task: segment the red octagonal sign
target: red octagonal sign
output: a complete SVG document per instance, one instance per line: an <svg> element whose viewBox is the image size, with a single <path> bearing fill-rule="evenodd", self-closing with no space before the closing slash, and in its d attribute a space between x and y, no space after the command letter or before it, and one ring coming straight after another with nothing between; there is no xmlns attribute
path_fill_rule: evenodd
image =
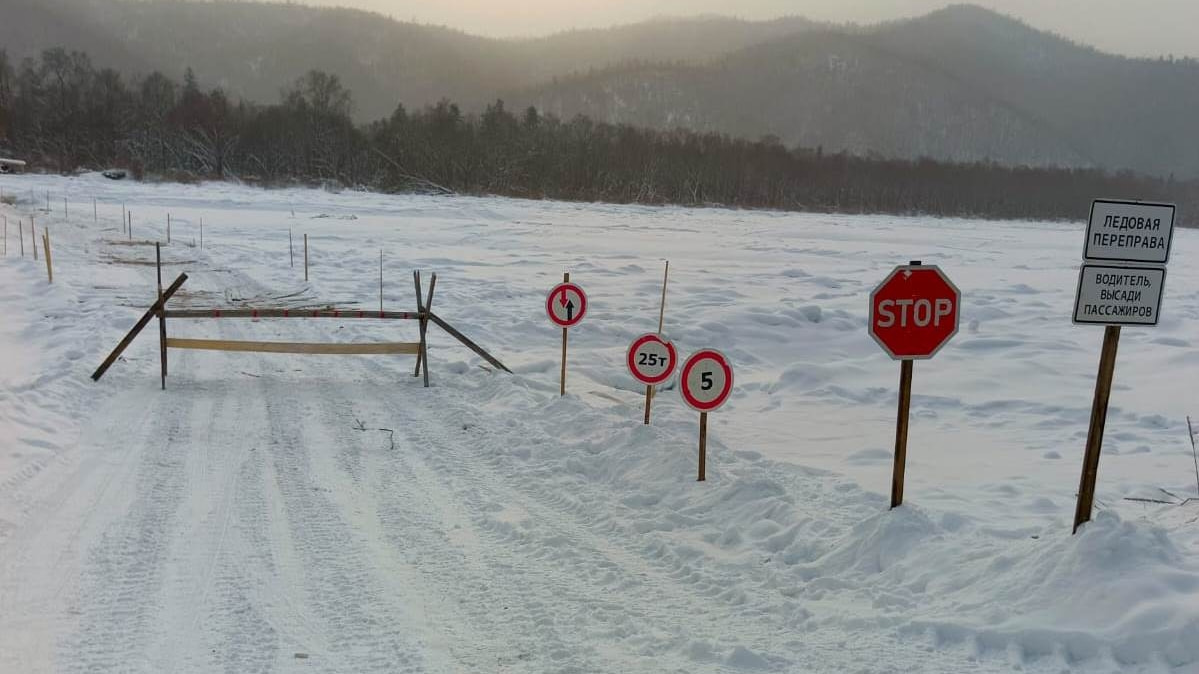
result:
<svg viewBox="0 0 1199 674"><path fill-rule="evenodd" d="M897 267L870 295L870 334L894 360L930 359L958 331L960 292L937 266L911 265Z"/></svg>

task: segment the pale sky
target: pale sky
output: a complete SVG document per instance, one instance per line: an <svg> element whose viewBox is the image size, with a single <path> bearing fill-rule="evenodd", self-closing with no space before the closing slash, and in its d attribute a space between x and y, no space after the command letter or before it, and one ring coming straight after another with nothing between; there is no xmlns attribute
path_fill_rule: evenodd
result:
<svg viewBox="0 0 1199 674"><path fill-rule="evenodd" d="M719 14L751 19L773 18L783 15L799 15L818 20L868 23L921 14L951 4L951 0L298 0L307 4L350 6L377 11L399 19L446 25L471 33L493 36L534 36L571 28L591 28L639 21L657 16L686 16L698 14ZM1199 0L974 0L978 4L1021 18L1038 29L1048 30L1107 51L1137 56L1184 55L1199 57Z"/></svg>

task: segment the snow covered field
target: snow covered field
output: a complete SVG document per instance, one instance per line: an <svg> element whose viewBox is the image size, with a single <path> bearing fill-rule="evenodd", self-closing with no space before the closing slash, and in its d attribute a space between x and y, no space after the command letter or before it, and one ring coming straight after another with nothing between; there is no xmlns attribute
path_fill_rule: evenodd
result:
<svg viewBox="0 0 1199 674"><path fill-rule="evenodd" d="M1072 538L1070 528L1102 329L1070 325L1083 225L625 207L518 201L112 182L99 177L1 176L9 234L0 279L0 671L281 672L1115 672L1199 671L1199 500L1178 507L1125 500L1197 496L1185 415L1199 416L1199 231L1177 233L1159 328L1124 330L1100 472L1097 519ZM134 242L165 240L166 213L174 221L166 277L191 276L172 306L377 306L378 250L385 251L387 309L415 310L411 270L439 273L435 310L517 372L499 375L438 329L430 327L431 390L412 377L413 358L255 355L173 351L167 392L159 391L157 337L153 324L99 384L87 377L154 298L153 246L123 240L120 204L132 209ZM898 369L866 334L867 294L891 267L913 259L940 265L964 293L962 331L933 361L916 363L906 506L887 511ZM733 359L738 387L728 406L711 416L707 484L694 482L697 418L670 389L656 399L653 426L641 425L642 390L625 371L622 358L633 336L656 328L663 258L672 261L665 330L684 353L715 346ZM415 340L415 322L172 320L172 336L300 341ZM583 325L572 331L567 398L557 397L559 334L544 317L543 295L565 272L587 289L592 304ZM56 283L47 285L43 263L19 257L15 220L43 208L48 190L52 213L36 212L37 227L51 226ZM303 233L311 237L311 281L305 284L298 251ZM289 267L287 228L297 236L297 268ZM205 248L191 245L203 217Z"/></svg>

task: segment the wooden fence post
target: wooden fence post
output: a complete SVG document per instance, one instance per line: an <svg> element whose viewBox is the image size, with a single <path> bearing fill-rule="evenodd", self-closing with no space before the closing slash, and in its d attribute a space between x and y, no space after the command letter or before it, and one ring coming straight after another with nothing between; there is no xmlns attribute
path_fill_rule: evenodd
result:
<svg viewBox="0 0 1199 674"><path fill-rule="evenodd" d="M48 282L52 284L53 282L52 260L51 253L49 230L44 228L43 235L44 253L48 277Z"/></svg>
<svg viewBox="0 0 1199 674"><path fill-rule="evenodd" d="M188 278L184 272L163 293L161 302L156 301L145 313L92 375L93 381L98 381L106 372L155 315L158 310L184 283Z"/></svg>
<svg viewBox="0 0 1199 674"><path fill-rule="evenodd" d="M305 279L306 283L309 279L309 260L308 237L307 232L304 235L304 259Z"/></svg>
<svg viewBox="0 0 1199 674"><path fill-rule="evenodd" d="M23 224L18 219L18 229L19 235L20 251L21 257L25 257L25 251L23 241Z"/></svg>
<svg viewBox="0 0 1199 674"><path fill-rule="evenodd" d="M167 239L167 243L170 244L171 242L171 222L172 218L170 212L167 215L167 227L166 231Z"/></svg>
<svg viewBox="0 0 1199 674"><path fill-rule="evenodd" d="M31 244L33 251L33 257L36 262L39 259L37 246L36 243L36 231L33 217L31 214Z"/></svg>
<svg viewBox="0 0 1199 674"><path fill-rule="evenodd" d="M157 315L159 323L160 343L161 378L161 389L165 391L165 383L167 375L167 341L165 317L165 303L163 297L161 251L161 244L156 241L157 291Z"/></svg>
<svg viewBox="0 0 1199 674"><path fill-rule="evenodd" d="M294 269L294 252L293 235L292 230L293 229L289 228L289 261L290 267Z"/></svg>
<svg viewBox="0 0 1199 674"><path fill-rule="evenodd" d="M7 257L7 217L5 214L3 217L3 231L4 243L3 247L4 253L4 257Z"/></svg>

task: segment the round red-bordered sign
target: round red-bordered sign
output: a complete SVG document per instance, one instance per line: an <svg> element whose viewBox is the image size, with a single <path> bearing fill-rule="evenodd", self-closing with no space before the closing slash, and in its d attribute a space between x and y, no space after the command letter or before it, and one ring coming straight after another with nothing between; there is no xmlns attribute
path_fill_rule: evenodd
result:
<svg viewBox="0 0 1199 674"><path fill-rule="evenodd" d="M679 381L680 392L686 404L699 412L708 412L716 410L724 404L731 393L733 385L733 370L727 358L721 353L713 349L705 349L697 352L688 358L681 370Z"/></svg>
<svg viewBox="0 0 1199 674"><path fill-rule="evenodd" d="M655 385L666 381L674 371L677 365L677 353L672 343L653 333L647 333L634 340L627 352L626 363L631 374L640 382L647 385Z"/></svg>
<svg viewBox="0 0 1199 674"><path fill-rule="evenodd" d="M580 323L587 311L587 296L581 287L573 283L562 283L555 286L548 295L546 301L546 312L552 322L558 326L564 328L572 327Z"/></svg>

